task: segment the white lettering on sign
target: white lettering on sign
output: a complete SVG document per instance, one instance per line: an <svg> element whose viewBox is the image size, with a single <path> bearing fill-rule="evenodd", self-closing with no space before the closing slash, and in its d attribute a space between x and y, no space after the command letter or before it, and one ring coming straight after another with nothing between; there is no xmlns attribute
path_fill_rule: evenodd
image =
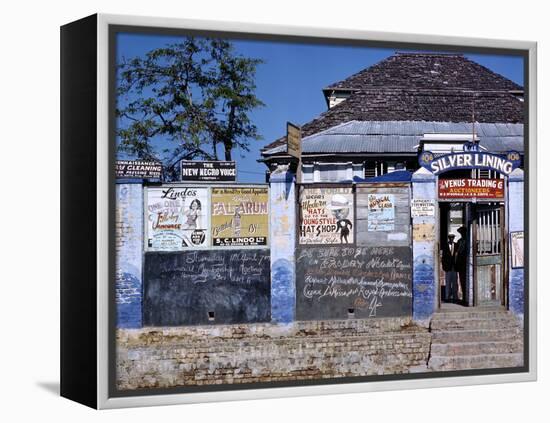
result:
<svg viewBox="0 0 550 423"><path fill-rule="evenodd" d="M514 167L513 163L505 158L490 154L476 153L459 153L443 156L435 160L429 165L433 173L437 174L450 169L464 167L470 168L474 167L481 168L488 168L493 169L503 174L508 175L512 172Z"/></svg>

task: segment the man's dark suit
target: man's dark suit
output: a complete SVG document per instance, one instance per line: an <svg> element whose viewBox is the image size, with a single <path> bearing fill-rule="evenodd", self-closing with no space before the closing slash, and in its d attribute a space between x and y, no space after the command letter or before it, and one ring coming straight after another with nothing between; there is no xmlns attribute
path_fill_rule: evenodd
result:
<svg viewBox="0 0 550 423"><path fill-rule="evenodd" d="M446 283L445 294L447 301L454 300L458 300L458 291L456 267L455 267L457 248L457 243L453 242L446 241L442 247L442 266L445 273L445 279Z"/></svg>
<svg viewBox="0 0 550 423"><path fill-rule="evenodd" d="M466 275L468 252L468 246L466 238L466 232L461 233L461 237L456 244L455 268L459 275L460 286L463 294L463 301L466 302L467 300L466 283Z"/></svg>

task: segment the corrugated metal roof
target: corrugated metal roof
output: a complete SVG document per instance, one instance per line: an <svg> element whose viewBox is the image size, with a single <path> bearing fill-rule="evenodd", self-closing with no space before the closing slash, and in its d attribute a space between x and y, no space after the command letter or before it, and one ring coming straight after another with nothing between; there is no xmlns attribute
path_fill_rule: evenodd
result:
<svg viewBox="0 0 550 423"><path fill-rule="evenodd" d="M414 148L425 134L468 134L472 132L472 123L401 121L350 121L302 139L302 152L307 153L415 153ZM481 146L492 152L501 152L512 150L523 152L523 124L503 123L475 123L475 131L479 138ZM286 152L286 146L282 145L264 152L269 155Z"/></svg>

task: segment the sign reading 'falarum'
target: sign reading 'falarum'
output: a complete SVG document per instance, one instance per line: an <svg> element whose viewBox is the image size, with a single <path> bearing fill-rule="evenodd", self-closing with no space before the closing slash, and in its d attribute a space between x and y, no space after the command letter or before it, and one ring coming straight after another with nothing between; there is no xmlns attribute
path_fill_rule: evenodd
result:
<svg viewBox="0 0 550 423"><path fill-rule="evenodd" d="M436 175L452 170L463 169L491 169L507 176L511 174L513 170L519 167L521 161L519 153L513 151L508 153L504 156L478 151L466 151L458 153L452 153L436 157L432 152L425 151L419 155L419 164Z"/></svg>

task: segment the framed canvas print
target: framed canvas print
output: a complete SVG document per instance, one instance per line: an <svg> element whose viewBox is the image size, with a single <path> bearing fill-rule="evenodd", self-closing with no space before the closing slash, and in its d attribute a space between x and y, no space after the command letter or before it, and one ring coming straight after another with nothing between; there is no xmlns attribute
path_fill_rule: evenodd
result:
<svg viewBox="0 0 550 423"><path fill-rule="evenodd" d="M91 407L104 408L535 380L536 374L535 176L536 138L535 42L489 40L107 15L94 15L61 27L61 186L62 196L61 353L61 394Z"/></svg>

